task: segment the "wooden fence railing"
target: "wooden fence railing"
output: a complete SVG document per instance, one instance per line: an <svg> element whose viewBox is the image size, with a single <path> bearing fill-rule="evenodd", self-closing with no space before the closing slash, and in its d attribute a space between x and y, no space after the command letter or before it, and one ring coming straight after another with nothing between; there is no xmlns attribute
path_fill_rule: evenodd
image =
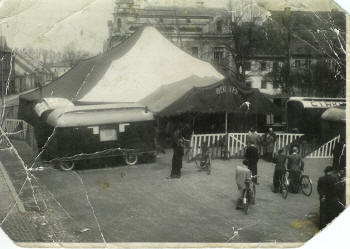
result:
<svg viewBox="0 0 350 249"><path fill-rule="evenodd" d="M307 156L307 158L332 158L333 156L333 150L335 146L339 141L340 139L340 135L336 136L336 137L325 143L316 150Z"/></svg>
<svg viewBox="0 0 350 249"><path fill-rule="evenodd" d="M196 134L192 135L191 140L192 153L191 157L193 157L200 153L200 145L204 142L210 147L213 159L218 158L222 158L235 157L239 158L244 156L245 147L248 133L228 133L228 139L225 138L225 133L220 133L218 134ZM331 140L319 146L318 145L317 139L312 140L308 141L313 144L301 144L299 148L301 151L302 155L307 155L307 158L330 158L333 156L332 153L335 145L339 140L339 135ZM274 151L276 154L278 150L282 148L289 150L290 145L298 139L302 138L305 134L285 133L276 133L276 142L274 147ZM258 146L261 155L263 151L263 146ZM259 135L262 137L263 134L260 133Z"/></svg>
<svg viewBox="0 0 350 249"><path fill-rule="evenodd" d="M193 157L200 153L200 145L204 142L211 148L212 154L212 158L225 157L243 157L248 133L228 133L228 139L225 139L225 133L218 134L195 134L191 136L192 157ZM276 153L279 149L284 148L290 144L297 139L303 136L305 134L280 133L276 133L276 141L274 150ZM261 154L263 150L262 146L258 147ZM263 134L259 132L259 134L262 139Z"/></svg>

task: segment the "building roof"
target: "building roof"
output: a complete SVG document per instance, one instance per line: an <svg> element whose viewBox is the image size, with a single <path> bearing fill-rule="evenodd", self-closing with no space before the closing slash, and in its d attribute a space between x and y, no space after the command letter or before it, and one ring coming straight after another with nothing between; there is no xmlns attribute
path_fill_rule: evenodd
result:
<svg viewBox="0 0 350 249"><path fill-rule="evenodd" d="M18 74L24 74L26 73L31 74L37 72L52 74L51 70L49 69L41 63L42 62L37 61L29 56L21 53L16 52L15 55L15 67L19 67L21 68L16 68L15 73Z"/></svg>

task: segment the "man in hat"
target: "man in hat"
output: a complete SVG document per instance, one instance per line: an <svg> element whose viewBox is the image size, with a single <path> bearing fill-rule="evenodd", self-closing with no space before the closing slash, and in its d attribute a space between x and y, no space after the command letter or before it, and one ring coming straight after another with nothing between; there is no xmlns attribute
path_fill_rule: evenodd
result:
<svg viewBox="0 0 350 249"><path fill-rule="evenodd" d="M289 171L289 180L292 192L296 192L297 187L296 189L297 184L299 184L298 181L301 173L304 169L304 163L301 157L298 153L298 149L297 147L293 147L292 149L292 153L287 157L287 168Z"/></svg>
<svg viewBox="0 0 350 249"><path fill-rule="evenodd" d="M172 145L173 149L172 166L171 173L169 177L166 178L179 178L181 177L182 159L182 158L184 154L184 150L183 141L180 135L180 130L178 129L176 129L173 135L173 140Z"/></svg>
<svg viewBox="0 0 350 249"><path fill-rule="evenodd" d="M285 165L286 160L286 156L283 153L283 149L280 149L278 152L277 156L273 159L275 166L273 178L273 184L274 188L273 192L277 193L279 190L280 185L280 181L281 177L285 174L286 170Z"/></svg>
<svg viewBox="0 0 350 249"><path fill-rule="evenodd" d="M255 144L254 143L250 143L246 148L245 157L248 161L248 167L251 171L253 175L253 176L257 176L257 163L259 159L259 152ZM256 184L258 184L257 179L257 177L254 177L252 181Z"/></svg>
<svg viewBox="0 0 350 249"><path fill-rule="evenodd" d="M339 199L338 191L341 184L337 179L334 174L332 166L327 166L324 171L324 175L318 179L317 189L319 194L320 206L320 217L319 228L322 229L328 224L336 217L337 217L344 208L341 203Z"/></svg>

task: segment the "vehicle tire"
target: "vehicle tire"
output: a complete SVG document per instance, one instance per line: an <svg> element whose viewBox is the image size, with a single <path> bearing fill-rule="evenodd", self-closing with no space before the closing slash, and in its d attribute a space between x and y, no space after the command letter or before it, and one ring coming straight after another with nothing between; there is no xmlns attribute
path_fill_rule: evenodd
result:
<svg viewBox="0 0 350 249"><path fill-rule="evenodd" d="M287 186L283 183L282 182L280 189L281 187L281 193L283 198L286 199L288 195L288 191Z"/></svg>
<svg viewBox="0 0 350 249"><path fill-rule="evenodd" d="M304 195L309 196L312 194L312 184L311 180L308 176L304 175L303 175L300 180L300 184L301 190Z"/></svg>
<svg viewBox="0 0 350 249"><path fill-rule="evenodd" d="M128 154L127 152L125 156L124 160L125 158L125 163L130 166L135 165L138 161L138 155L136 153L132 152L128 152Z"/></svg>
<svg viewBox="0 0 350 249"><path fill-rule="evenodd" d="M70 171L74 169L75 168L75 164L74 161L60 161L58 162L58 166L59 166L61 170L66 171Z"/></svg>
<svg viewBox="0 0 350 249"><path fill-rule="evenodd" d="M249 203L247 202L249 202L248 197L248 192L245 188L245 190L243 190L243 199L242 197L243 210L245 214L248 214L249 207Z"/></svg>

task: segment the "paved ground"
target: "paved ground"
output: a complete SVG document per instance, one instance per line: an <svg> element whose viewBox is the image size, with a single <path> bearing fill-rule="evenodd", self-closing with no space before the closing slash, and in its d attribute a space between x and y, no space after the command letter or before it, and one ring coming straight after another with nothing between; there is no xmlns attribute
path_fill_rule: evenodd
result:
<svg viewBox="0 0 350 249"><path fill-rule="evenodd" d="M300 242L308 240L317 232L318 197L316 191L309 197L298 194L290 194L285 201L279 194L271 193L271 182L273 171L273 165L263 161L259 162L260 184L257 189L257 199L249 214L245 215L239 210L235 210L236 187L234 182L235 168L242 160L213 161L212 175L208 175L204 172L198 172L193 163L184 163L182 179L166 179L170 172L171 152L160 156L155 163L127 167L99 162L94 165L83 165L75 171L66 172L50 167L33 173L37 180L38 203L42 208L41 214L47 219L56 241L89 242L100 242L104 239L108 242L267 242L275 241L282 242ZM329 160L309 159L306 163L305 173L310 175L315 184ZM24 202L25 206L35 211L35 202ZM238 231L238 236L234 233L233 228Z"/></svg>

